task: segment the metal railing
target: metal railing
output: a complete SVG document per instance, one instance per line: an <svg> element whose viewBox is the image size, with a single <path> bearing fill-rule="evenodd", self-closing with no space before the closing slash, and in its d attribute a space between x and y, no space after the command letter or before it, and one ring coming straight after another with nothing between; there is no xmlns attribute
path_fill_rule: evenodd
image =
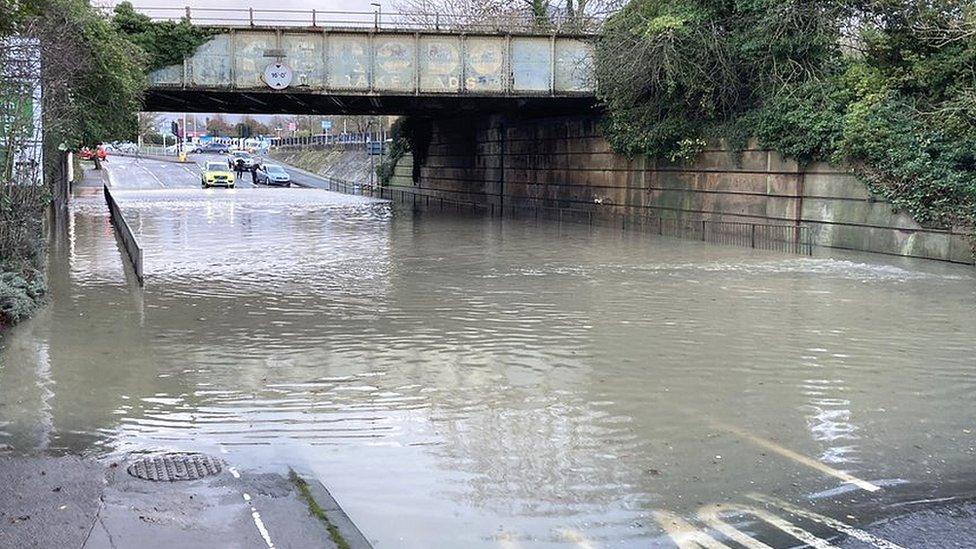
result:
<svg viewBox="0 0 976 549"><path fill-rule="evenodd" d="M373 196L372 188L369 185L356 183L327 176L317 175L317 177L325 180L328 184L328 190L341 193L355 195L368 195Z"/></svg>
<svg viewBox="0 0 976 549"><path fill-rule="evenodd" d="M144 145L136 150L125 154L136 155L143 154L143 155L166 156L170 156L174 157L178 156L178 152L174 149L167 147L151 145Z"/></svg>
<svg viewBox="0 0 976 549"><path fill-rule="evenodd" d="M684 216L664 216L660 212L624 214L582 209L532 205L509 205L504 207L491 203L462 200L416 192L408 189L389 187L374 187L327 177L329 190L351 194L374 196L419 209L485 214L495 216L608 226L662 236L694 240L716 244L737 246L809 256L813 254L813 243L810 228L802 225L723 221Z"/></svg>
<svg viewBox="0 0 976 549"><path fill-rule="evenodd" d="M144 285L143 254L143 250L124 217L117 203L111 193L107 185L103 185L103 192L109 209L111 222L119 236L124 248L125 253L129 258L140 286Z"/></svg>
<svg viewBox="0 0 976 549"><path fill-rule="evenodd" d="M186 21L199 26L256 27L343 28L404 31L519 33L536 34L596 34L607 14L570 15L559 12L541 21L527 13L505 14L480 14L476 15L416 12L350 11L279 9L155 6L137 6L134 10L156 21ZM114 6L98 6L104 14L111 16Z"/></svg>
<svg viewBox="0 0 976 549"><path fill-rule="evenodd" d="M377 132L370 133L359 133L333 134L329 135L323 134L289 137L276 137L268 138L272 147L296 147L319 146L331 146L335 145L346 146L357 146L362 147L371 142L376 142L382 140L389 133Z"/></svg>

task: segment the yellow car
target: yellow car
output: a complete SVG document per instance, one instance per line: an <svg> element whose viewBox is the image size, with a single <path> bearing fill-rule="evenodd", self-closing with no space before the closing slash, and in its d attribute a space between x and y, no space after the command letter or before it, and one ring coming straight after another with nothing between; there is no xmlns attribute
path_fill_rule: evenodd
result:
<svg viewBox="0 0 976 549"><path fill-rule="evenodd" d="M202 172L201 181L202 187L206 189L215 186L221 186L231 188L235 188L235 174L229 170L226 163L217 161L206 162L204 171Z"/></svg>

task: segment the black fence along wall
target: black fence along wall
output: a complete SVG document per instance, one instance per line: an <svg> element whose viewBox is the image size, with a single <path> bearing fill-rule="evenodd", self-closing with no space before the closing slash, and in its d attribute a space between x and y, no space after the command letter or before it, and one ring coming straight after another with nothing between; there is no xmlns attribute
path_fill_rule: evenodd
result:
<svg viewBox="0 0 976 549"><path fill-rule="evenodd" d="M509 207L554 207L590 210L597 217L654 217L768 224L800 224L809 228L814 244L822 246L973 264L969 238L960 230L921 227L906 214L893 212L889 204L871 195L863 184L842 167L820 164L802 167L777 153L752 146L736 155L715 143L691 163L673 163L615 155L601 133L598 116L584 116L532 119L493 116L436 121L427 158L416 181L411 177L412 157L406 156L397 167L392 185L424 194Z"/></svg>

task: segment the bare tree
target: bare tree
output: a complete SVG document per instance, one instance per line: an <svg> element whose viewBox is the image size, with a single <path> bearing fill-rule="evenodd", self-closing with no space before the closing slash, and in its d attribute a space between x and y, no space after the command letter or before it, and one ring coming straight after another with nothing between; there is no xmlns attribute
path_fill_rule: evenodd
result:
<svg viewBox="0 0 976 549"><path fill-rule="evenodd" d="M138 115L138 135L143 138L147 139L158 134L161 121L161 117L158 113L150 112L140 112Z"/></svg>
<svg viewBox="0 0 976 549"><path fill-rule="evenodd" d="M397 0L394 5L407 25L444 29L465 28L474 28L489 29L495 27L502 28L505 20L511 20L512 16L517 10L513 9L524 0Z"/></svg>
<svg viewBox="0 0 976 549"><path fill-rule="evenodd" d="M449 28L473 28L481 30L556 30L563 29L576 30L595 29L605 17L622 7L627 0L397 0L394 5L407 25L415 26Z"/></svg>

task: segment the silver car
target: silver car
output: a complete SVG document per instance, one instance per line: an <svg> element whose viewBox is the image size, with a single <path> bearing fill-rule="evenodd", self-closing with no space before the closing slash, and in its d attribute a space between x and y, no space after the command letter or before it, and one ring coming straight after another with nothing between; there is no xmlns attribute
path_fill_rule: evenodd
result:
<svg viewBox="0 0 976 549"><path fill-rule="evenodd" d="M250 170L255 164L255 159L250 154L245 151L231 151L227 159L228 165L229 168L234 169L236 165L240 162L245 170Z"/></svg>
<svg viewBox="0 0 976 549"><path fill-rule="evenodd" d="M259 167L256 172L256 181L260 184L290 187L291 183L290 175L281 166L273 164L266 164Z"/></svg>

